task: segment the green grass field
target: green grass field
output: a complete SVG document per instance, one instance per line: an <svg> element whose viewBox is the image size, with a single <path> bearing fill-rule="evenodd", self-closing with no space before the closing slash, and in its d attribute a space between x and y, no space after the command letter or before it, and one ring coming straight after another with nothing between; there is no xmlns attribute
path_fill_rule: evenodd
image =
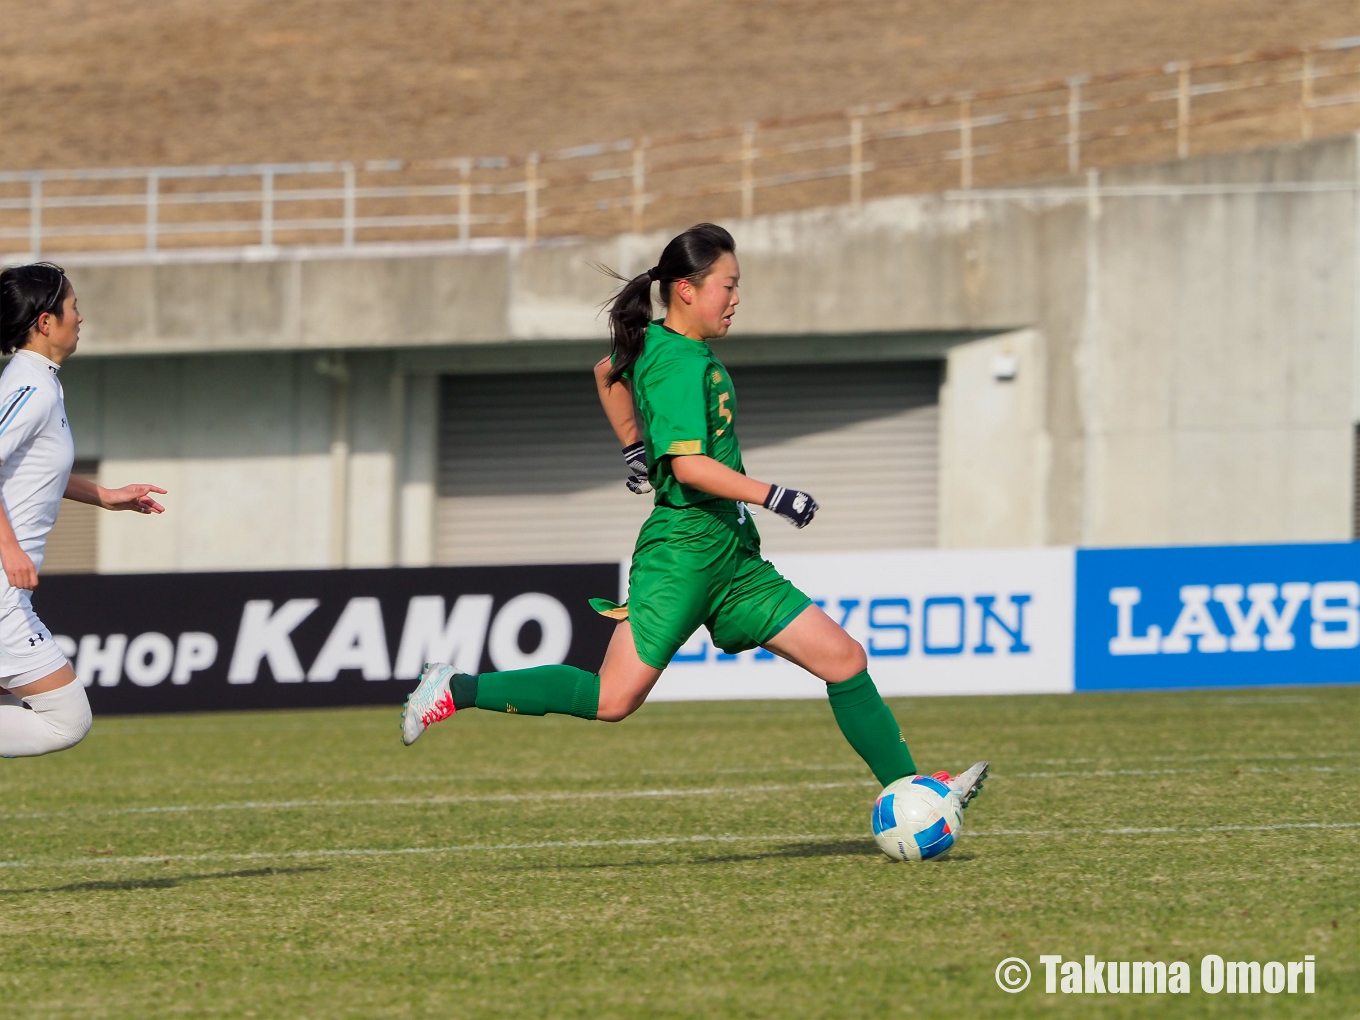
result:
<svg viewBox="0 0 1360 1020"><path fill-rule="evenodd" d="M867 827L874 787L819 701L651 705L620 726L467 712L403 749L393 709L101 719L80 748L43 759L0 761L0 1013L8 1020L55 1017L592 1017L1356 1017L1360 1012L1360 688L895 701L894 706L923 769L957 769L988 756L994 772L955 850L935 863L897 866L878 856ZM1192 961L1192 994L1173 996L1044 995L1038 955ZM1316 994L1236 996L1200 992L1198 959L1208 953L1252 961L1317 959ZM998 990L993 969L1009 955L1030 961L1036 981L1016 996Z"/></svg>

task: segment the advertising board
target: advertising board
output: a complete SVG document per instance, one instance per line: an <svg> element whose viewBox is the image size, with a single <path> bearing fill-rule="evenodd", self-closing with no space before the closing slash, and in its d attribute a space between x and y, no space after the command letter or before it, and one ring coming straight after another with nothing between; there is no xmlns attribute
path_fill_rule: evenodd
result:
<svg viewBox="0 0 1360 1020"><path fill-rule="evenodd" d="M1073 551L1068 547L1009 550L927 550L781 555L775 565L865 647L871 674L881 692L888 696L1071 692L1072 686ZM729 656L712 646L702 629L681 651L654 690L654 699L784 698L824 696L825 685L797 667L762 649Z"/></svg>
<svg viewBox="0 0 1360 1020"><path fill-rule="evenodd" d="M1360 542L1276 545L1108 549L1078 550L1075 630L1075 687L1079 690L1210 687L1360 682Z"/></svg>
<svg viewBox="0 0 1360 1020"><path fill-rule="evenodd" d="M1360 682L1360 542L1283 545L1109 549L907 550L779 556L776 566L864 646L871 675L886 696L1042 693ZM34 604L87 687L96 713L398 703L427 661L449 661L465 673L559 662L598 670L614 624L589 610L590 596L613 596L626 581L627 563L568 565L45 577ZM764 649L725 655L701 629L680 651L651 694L652 701L823 697L824 683Z"/></svg>
<svg viewBox="0 0 1360 1020"><path fill-rule="evenodd" d="M95 713L174 711L398 703L406 696L425 661L450 661L468 673L563 661L596 670L613 628L589 609L587 598L617 591L617 564L141 575L46 576L35 594L34 606L86 685Z"/></svg>

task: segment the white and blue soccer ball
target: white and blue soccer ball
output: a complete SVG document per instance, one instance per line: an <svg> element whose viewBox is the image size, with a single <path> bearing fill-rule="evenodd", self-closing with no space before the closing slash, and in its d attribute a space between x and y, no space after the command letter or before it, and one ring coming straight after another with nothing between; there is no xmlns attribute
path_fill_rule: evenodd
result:
<svg viewBox="0 0 1360 1020"><path fill-rule="evenodd" d="M928 776L915 775L902 778L886 786L875 801L872 816L872 828L876 842L885 855L894 860L918 862L938 857L951 848L962 825L959 799L945 783Z"/></svg>

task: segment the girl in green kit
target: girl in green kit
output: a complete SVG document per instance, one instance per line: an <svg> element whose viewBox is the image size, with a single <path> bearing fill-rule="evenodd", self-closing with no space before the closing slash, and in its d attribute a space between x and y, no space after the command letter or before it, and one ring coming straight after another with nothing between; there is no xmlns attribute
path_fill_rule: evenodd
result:
<svg viewBox="0 0 1360 1020"><path fill-rule="evenodd" d="M615 722L639 708L676 652L702 624L718 648L732 654L760 646L801 666L826 683L833 713L845 737L883 785L918 772L898 725L869 676L863 647L760 555L760 539L747 504L759 504L800 529L808 524L819 507L809 494L746 476L738 438L738 400L732 379L707 342L726 335L737 307L740 272L731 235L718 225L698 224L671 240L654 268L624 284L609 308L613 355L595 367L601 403L624 449L631 490L655 490L655 509L640 532L631 565L627 606L592 599L595 609L619 621L598 674L561 664L468 677L441 663L428 664L402 712L403 741L410 745L431 725L469 707L536 716L551 712ZM964 806L975 796L987 774L987 762L980 762L949 782ZM658 283L665 319L652 321L652 283Z"/></svg>

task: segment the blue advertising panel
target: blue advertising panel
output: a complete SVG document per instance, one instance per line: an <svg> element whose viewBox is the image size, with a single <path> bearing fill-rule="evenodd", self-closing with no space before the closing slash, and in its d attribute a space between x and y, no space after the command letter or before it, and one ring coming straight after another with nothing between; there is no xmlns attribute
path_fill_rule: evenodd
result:
<svg viewBox="0 0 1360 1020"><path fill-rule="evenodd" d="M1077 690L1360 683L1360 543L1077 550L1075 684Z"/></svg>

